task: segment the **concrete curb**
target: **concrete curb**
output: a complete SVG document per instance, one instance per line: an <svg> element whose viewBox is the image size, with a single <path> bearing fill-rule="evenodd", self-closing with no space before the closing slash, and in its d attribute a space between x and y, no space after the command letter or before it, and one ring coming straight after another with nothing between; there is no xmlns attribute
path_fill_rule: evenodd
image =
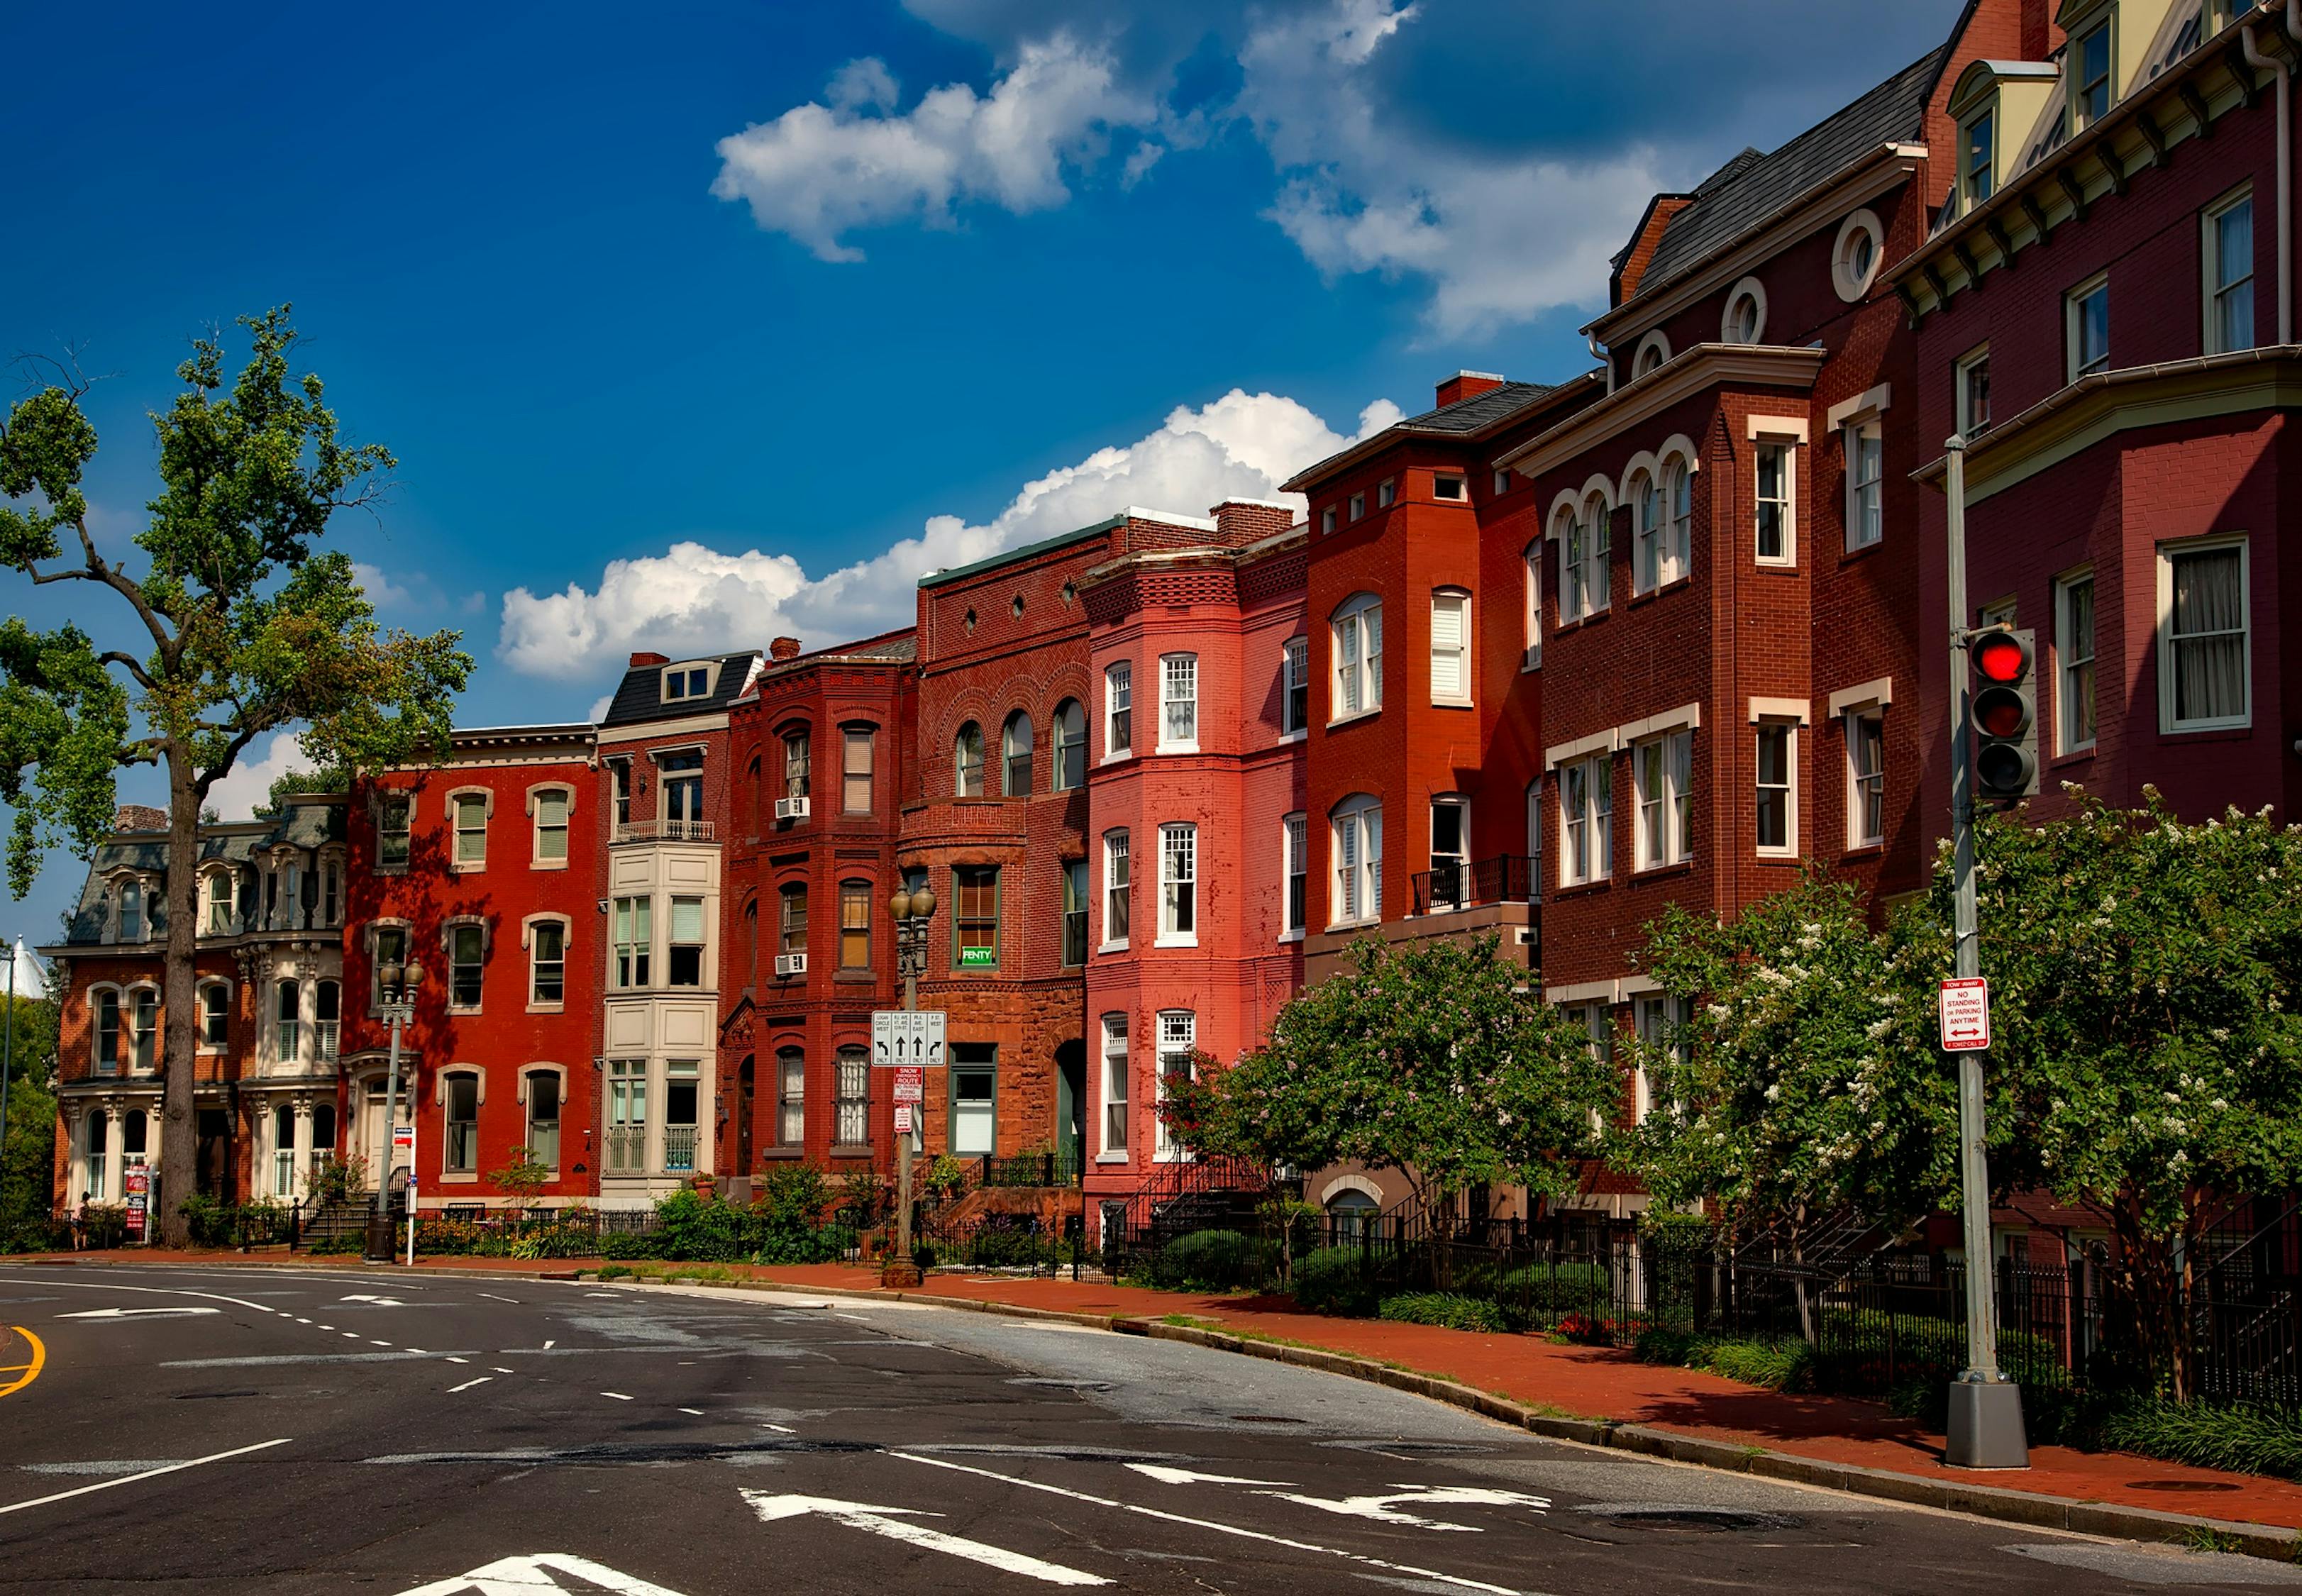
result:
<svg viewBox="0 0 2302 1596"><path fill-rule="evenodd" d="M1017 1319L1048 1321L1205 1347L1375 1383L1456 1407L1545 1438L2032 1527L2139 1541L2187 1544L2208 1532L2227 1549L2276 1561L2302 1562L2302 1531L2023 1491L1961 1481L1942 1481L1717 1441L1650 1426L1556 1415L1452 1381L1348 1354L1137 1316L1030 1307L915 1290L861 1289L761 1280L695 1283L741 1290L863 1301L897 1301ZM432 1278L568 1282L567 1274L425 1266L389 1266ZM258 1265L290 1273L340 1273L346 1266L303 1263ZM595 1269L578 1269L598 1284L648 1289L664 1282L617 1280L598 1282Z"/></svg>

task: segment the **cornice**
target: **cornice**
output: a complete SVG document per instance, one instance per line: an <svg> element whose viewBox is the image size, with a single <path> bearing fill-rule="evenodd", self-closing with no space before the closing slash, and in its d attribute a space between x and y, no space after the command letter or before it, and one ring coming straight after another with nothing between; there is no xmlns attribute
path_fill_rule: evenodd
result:
<svg viewBox="0 0 2302 1596"><path fill-rule="evenodd" d="M1819 348L1706 342L1691 347L1644 377L1618 390L1492 463L1530 478L1539 476L1622 431L1649 419L1684 399L1716 385L1743 383L1810 390L1829 352Z"/></svg>

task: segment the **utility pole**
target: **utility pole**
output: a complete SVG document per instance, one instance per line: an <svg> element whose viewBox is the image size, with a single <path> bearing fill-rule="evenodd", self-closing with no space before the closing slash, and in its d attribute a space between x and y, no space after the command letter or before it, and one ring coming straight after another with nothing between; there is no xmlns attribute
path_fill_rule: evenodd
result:
<svg viewBox="0 0 2302 1596"><path fill-rule="evenodd" d="M415 993L424 979L421 962L389 961L378 964L377 974L381 1000L378 1012L391 1024L381 1162L364 1255L366 1262L390 1262L394 1252L389 1213L390 1177L393 1158L399 1083L399 1070L403 1026L413 1019ZM411 1156L411 1189L416 1178Z"/></svg>
<svg viewBox="0 0 2302 1596"><path fill-rule="evenodd" d="M1959 1052L1959 1142L1965 1254L1969 1363L1951 1384L1945 1462L1955 1467L2021 1469L2029 1466L2019 1389L1998 1368L1995 1347L1995 1275L1985 1126L1984 1049ZM1965 555L1963 435L1954 433L1947 441L1947 575L1952 706L1952 793L1954 889L1954 975L1962 980L1979 978L1979 926L1974 876L1974 792L1971 668L1969 654L1976 634L1968 627Z"/></svg>
<svg viewBox="0 0 2302 1596"><path fill-rule="evenodd" d="M7 1008L4 1024L4 1041L0 1041L0 1214L4 1214L6 1166L5 1156L8 1098L13 1062L13 1041L18 966L21 957L21 938L8 944L9 970Z"/></svg>
<svg viewBox="0 0 2302 1596"><path fill-rule="evenodd" d="M917 1012L917 985L928 954L930 920L938 903L933 891L924 885L913 890L898 889L888 904L895 924L898 966L903 979L903 1012ZM925 1105L912 1105L912 1129L895 1132L898 1144L898 1201L896 1256L895 1263L883 1273L883 1283L917 1285L919 1273L913 1262L912 1222L912 1151Z"/></svg>

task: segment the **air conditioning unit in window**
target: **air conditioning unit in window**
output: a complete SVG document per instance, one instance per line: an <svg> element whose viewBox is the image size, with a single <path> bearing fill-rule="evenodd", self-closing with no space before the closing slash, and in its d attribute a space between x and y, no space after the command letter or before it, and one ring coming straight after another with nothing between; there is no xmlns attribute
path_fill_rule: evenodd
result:
<svg viewBox="0 0 2302 1596"><path fill-rule="evenodd" d="M807 954L803 952L776 955L775 970L778 979L804 975L807 965Z"/></svg>
<svg viewBox="0 0 2302 1596"><path fill-rule="evenodd" d="M775 817L777 821L808 819L811 811L810 799L806 796L779 798L775 803Z"/></svg>

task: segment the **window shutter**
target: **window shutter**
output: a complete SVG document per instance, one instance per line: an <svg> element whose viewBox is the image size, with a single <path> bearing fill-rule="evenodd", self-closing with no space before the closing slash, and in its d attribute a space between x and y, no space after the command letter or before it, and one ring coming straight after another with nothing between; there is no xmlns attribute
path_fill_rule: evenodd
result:
<svg viewBox="0 0 2302 1596"><path fill-rule="evenodd" d="M683 944L702 944L704 940L704 924L702 900L688 898L673 898L672 903L671 941Z"/></svg>

